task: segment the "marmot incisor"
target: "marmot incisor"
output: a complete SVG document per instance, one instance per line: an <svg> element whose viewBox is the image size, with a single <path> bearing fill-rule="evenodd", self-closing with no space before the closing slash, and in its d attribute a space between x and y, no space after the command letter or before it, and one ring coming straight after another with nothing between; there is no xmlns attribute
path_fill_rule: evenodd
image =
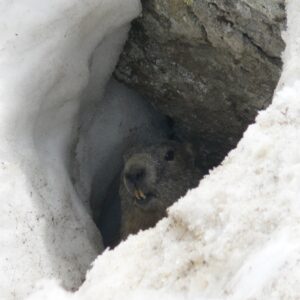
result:
<svg viewBox="0 0 300 300"><path fill-rule="evenodd" d="M119 194L121 201L121 239L125 239L130 234L136 233L141 229L146 229L152 227L162 218L166 215L166 209L180 197L184 195L189 188L196 187L201 176L201 171L194 166L194 156L189 145L180 143L173 141L168 141L161 144L142 148L141 149L135 148L125 156L125 165L121 176Z"/></svg>

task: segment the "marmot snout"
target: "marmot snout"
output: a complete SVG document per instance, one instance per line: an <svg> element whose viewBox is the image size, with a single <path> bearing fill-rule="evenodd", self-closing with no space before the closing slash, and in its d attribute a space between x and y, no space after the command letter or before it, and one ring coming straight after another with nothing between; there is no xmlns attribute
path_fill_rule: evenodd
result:
<svg viewBox="0 0 300 300"><path fill-rule="evenodd" d="M155 188L155 184L157 181L157 168L155 167L155 163L150 155L143 153L133 155L125 164L123 179L123 182L128 193L132 198L135 204L143 210L148 210L155 205L155 201L149 201L154 199L157 192Z"/></svg>

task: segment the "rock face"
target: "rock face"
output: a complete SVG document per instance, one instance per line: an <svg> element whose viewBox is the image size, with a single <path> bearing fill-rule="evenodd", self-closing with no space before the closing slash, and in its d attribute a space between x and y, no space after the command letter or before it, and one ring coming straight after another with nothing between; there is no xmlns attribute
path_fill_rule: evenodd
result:
<svg viewBox="0 0 300 300"><path fill-rule="evenodd" d="M192 140L199 148L200 158L203 166L210 167L220 162L229 150L235 146L248 124L253 122L258 110L263 109L269 104L281 70L281 53L284 48L284 44L281 38L281 31L285 25L284 0L201 0L152 0L143 2L143 15L134 22L129 39L121 56L115 75L121 81L129 85L148 97L152 104L164 114L170 116L174 122L178 135Z"/></svg>

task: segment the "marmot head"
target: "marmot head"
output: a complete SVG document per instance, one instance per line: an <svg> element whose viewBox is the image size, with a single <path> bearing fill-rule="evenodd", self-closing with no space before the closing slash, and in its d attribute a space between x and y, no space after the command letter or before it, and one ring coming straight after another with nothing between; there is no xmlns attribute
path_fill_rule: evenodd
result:
<svg viewBox="0 0 300 300"><path fill-rule="evenodd" d="M126 197L127 201L131 201L134 205L144 212L159 211L163 211L180 197L184 195L188 188L194 187L198 183L200 176L200 172L194 167L194 153L190 144L183 144L173 141L169 141L158 145L155 145L140 149L136 148L126 155L125 160L125 164L122 178L125 189Z"/></svg>

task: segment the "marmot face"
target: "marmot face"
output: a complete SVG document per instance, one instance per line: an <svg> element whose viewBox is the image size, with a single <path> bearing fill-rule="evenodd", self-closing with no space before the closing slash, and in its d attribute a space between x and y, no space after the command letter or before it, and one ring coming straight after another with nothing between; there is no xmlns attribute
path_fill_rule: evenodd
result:
<svg viewBox="0 0 300 300"><path fill-rule="evenodd" d="M169 141L161 144L141 149L133 149L125 158L125 164L121 180L120 195L122 206L122 236L125 237L130 233L134 233L141 229L145 229L154 226L158 220L165 216L166 209L180 197L184 195L188 189L196 186L200 178L200 171L194 165L194 156L188 145Z"/></svg>
<svg viewBox="0 0 300 300"><path fill-rule="evenodd" d="M144 210L150 210L155 208L157 200L158 192L156 188L156 184L158 180L159 174L160 165L152 156L147 153L138 153L134 155L126 162L123 175L123 180L126 190L131 198L132 198L133 204Z"/></svg>

